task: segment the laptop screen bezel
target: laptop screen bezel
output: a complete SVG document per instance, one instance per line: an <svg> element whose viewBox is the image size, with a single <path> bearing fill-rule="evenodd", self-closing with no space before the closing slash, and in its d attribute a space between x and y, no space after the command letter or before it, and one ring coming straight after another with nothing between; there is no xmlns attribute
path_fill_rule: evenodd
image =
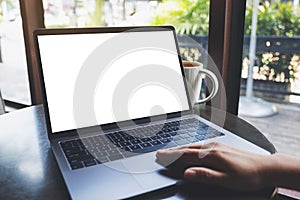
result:
<svg viewBox="0 0 300 200"><path fill-rule="evenodd" d="M36 55L37 65L41 87L42 98L46 124L48 136L50 140L59 137L66 136L70 136L77 135L78 130L82 133L88 133L98 131L100 126L103 131L117 129L119 124L126 125L129 121L133 121L137 124L142 124L150 122L150 117L146 117L135 119L125 121L116 123L117 122L107 124L99 125L88 127L63 131L55 133L52 132L50 116L45 85L42 65L39 46L38 40L38 36L45 35L53 35L76 34L94 34L109 33L132 32L139 32L160 31L164 31L169 30L173 32L174 39L176 44L176 49L178 57L185 89L188 102L189 109L187 110L174 112L163 115L151 116L151 121L165 119L165 118L169 119L191 114L192 110L191 100L190 98L184 73L184 69L182 64L182 60L179 52L179 48L176 35L175 28L172 26L136 26L132 27L110 27L88 28L74 28L42 29L36 29L33 34L34 38L35 49Z"/></svg>

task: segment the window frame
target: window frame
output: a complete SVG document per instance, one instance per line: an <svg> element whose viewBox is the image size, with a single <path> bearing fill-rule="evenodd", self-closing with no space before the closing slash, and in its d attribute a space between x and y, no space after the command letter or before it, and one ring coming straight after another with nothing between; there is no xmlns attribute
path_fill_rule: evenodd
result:
<svg viewBox="0 0 300 200"><path fill-rule="evenodd" d="M225 87L220 89L217 98L216 98L218 102L214 103L214 106L235 115L238 115L238 108L240 92L240 84L242 65L243 42L244 38L244 26L246 7L246 0L210 0L210 10L209 33L208 52L215 63L218 69ZM213 72L215 69L210 68ZM226 94L222 94L225 90Z"/></svg>
<svg viewBox="0 0 300 200"><path fill-rule="evenodd" d="M43 0L26 1L28 0L19 0L21 12L22 21L24 37L26 57L27 63L29 83L30 88L31 100L32 105L42 104L41 86L40 84L35 50L34 48L33 31L38 28L45 28L44 21L44 17Z"/></svg>

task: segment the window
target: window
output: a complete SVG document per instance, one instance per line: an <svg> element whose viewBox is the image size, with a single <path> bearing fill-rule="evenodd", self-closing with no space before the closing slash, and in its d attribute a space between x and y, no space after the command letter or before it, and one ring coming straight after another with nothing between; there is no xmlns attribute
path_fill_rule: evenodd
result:
<svg viewBox="0 0 300 200"><path fill-rule="evenodd" d="M23 36L22 25L22 21L20 11L19 0L2 0L0 4L0 89L1 89L3 98L7 101L14 102L19 104L30 105L31 103L30 93L25 52L24 40Z"/></svg>
<svg viewBox="0 0 300 200"><path fill-rule="evenodd" d="M242 83L242 95L246 87L246 80L248 77L250 66L253 76L248 78L249 82L253 80L253 84L248 85L247 91L248 95L253 95L269 101L280 103L300 103L300 83L299 79L300 75L300 41L299 37L300 33L300 10L299 5L293 4L293 1L276 2L270 1L261 1L256 8L252 1L248 1L246 17L243 60ZM257 20L254 22L258 28L252 30L252 18L255 8L257 11ZM254 47L254 54L252 55L250 48ZM253 40L250 36L252 32L255 37ZM252 39L255 43L251 44Z"/></svg>
<svg viewBox="0 0 300 200"><path fill-rule="evenodd" d="M227 106L227 111L236 114L239 91L240 60L235 57L241 54L242 39L241 37L243 30L244 18L245 0L236 1L232 0L183 0L179 1L167 0L134 0L130 1L122 0L53 0L24 1L20 0L25 38L26 50L31 92L31 98L32 104L37 104L42 103L39 87L39 80L36 67L32 37L32 31L36 28L44 27L44 21L47 28L60 27L105 26L144 25L155 24L152 17L159 16L158 12L165 3L170 2L180 7L170 7L173 14L173 19L180 15L179 20L181 27L172 21L166 21L162 24L173 24L182 34L184 29L187 34L207 34L200 29L205 27L208 33L207 45L209 54L217 66L216 73L220 74L219 78L223 78L225 86L226 92L228 92L227 99L231 106ZM191 8L198 9L203 5L205 6L204 13L202 7L200 12L186 12ZM201 58L201 57L197 51L195 57ZM226 101L220 99L219 105ZM163 18L165 13L165 11L160 13ZM44 3L44 13L42 8ZM226 105L221 107L226 109ZM178 12L174 14L173 11Z"/></svg>
<svg viewBox="0 0 300 200"><path fill-rule="evenodd" d="M239 115L251 123L270 139L279 152L295 155L299 155L299 145L294 141L299 141L299 128L300 82L300 37L300 10L298 1L256 1L248 0L246 15L242 76L241 93L242 97L240 103ZM253 13L257 16L257 20L252 21Z"/></svg>

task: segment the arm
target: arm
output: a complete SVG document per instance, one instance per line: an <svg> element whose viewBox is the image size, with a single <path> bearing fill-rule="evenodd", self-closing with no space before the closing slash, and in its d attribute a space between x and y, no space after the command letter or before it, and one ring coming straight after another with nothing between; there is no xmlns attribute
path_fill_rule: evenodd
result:
<svg viewBox="0 0 300 200"><path fill-rule="evenodd" d="M277 187L281 187L300 190L300 159L282 154L276 154L268 156L264 155L259 155L242 151L225 145L220 143L211 143L207 144L194 144L186 147L176 148L168 150L157 151L157 161L164 166L169 166L184 165L189 166L184 172L184 178L194 181L217 185L233 189L244 190L258 190L264 187L272 186Z"/></svg>
<svg viewBox="0 0 300 200"><path fill-rule="evenodd" d="M292 189L300 191L300 158L295 157L279 153L277 154L272 155L274 162L274 163L273 167L271 167L269 175L270 176L269 181L266 182L267 185Z"/></svg>

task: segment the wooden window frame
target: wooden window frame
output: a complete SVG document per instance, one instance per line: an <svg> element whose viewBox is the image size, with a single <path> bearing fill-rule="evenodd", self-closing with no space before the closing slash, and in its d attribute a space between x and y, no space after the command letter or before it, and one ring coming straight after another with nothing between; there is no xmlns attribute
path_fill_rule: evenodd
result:
<svg viewBox="0 0 300 200"><path fill-rule="evenodd" d="M38 68L36 60L36 55L34 47L33 32L36 28L45 28L44 21L44 13L43 4L42 0L19 0L22 19L22 23L24 36L25 48L27 63L29 83L30 89L31 99L32 105L42 104L41 86L39 79Z"/></svg>
<svg viewBox="0 0 300 200"><path fill-rule="evenodd" d="M242 65L243 42L244 34L244 25L246 5L246 0L210 0L210 12L209 33L208 52L215 63L221 75L224 85L224 90L221 89L218 95L218 102L214 104L214 106L233 114L238 115L238 108L240 92L240 84ZM222 94L225 90L226 94ZM215 69L210 69L214 71Z"/></svg>

